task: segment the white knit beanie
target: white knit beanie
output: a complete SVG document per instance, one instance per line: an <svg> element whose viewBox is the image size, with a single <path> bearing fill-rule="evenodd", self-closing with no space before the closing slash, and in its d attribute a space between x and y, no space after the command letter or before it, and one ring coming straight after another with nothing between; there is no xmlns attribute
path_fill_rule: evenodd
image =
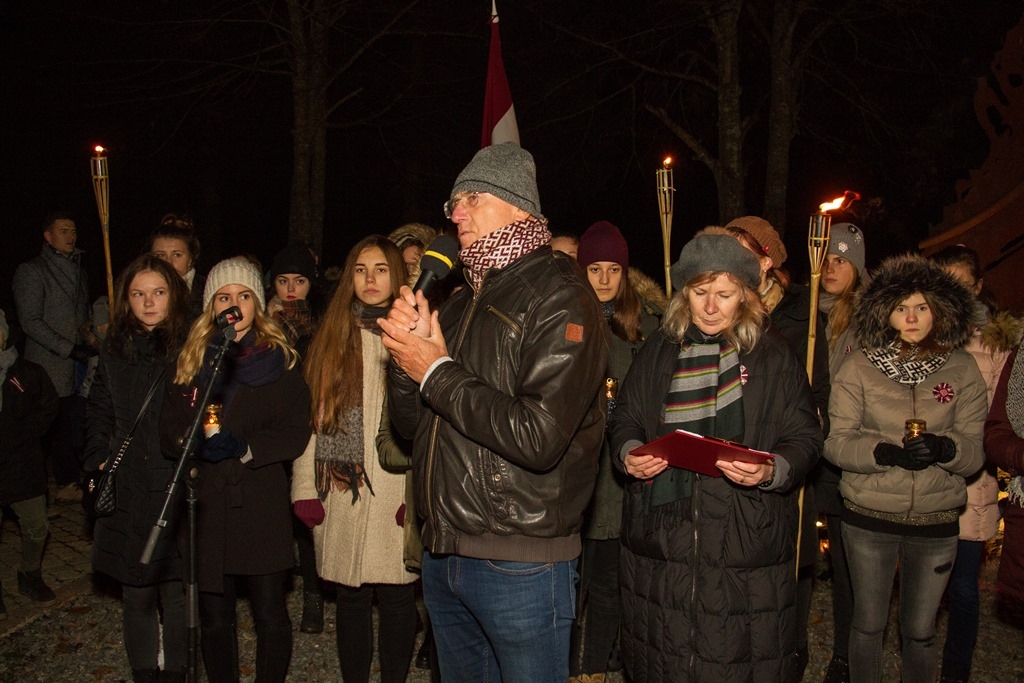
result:
<svg viewBox="0 0 1024 683"><path fill-rule="evenodd" d="M261 310L266 307L261 275L255 265L245 257L234 257L219 262L208 272L204 292L204 307L209 305L216 292L228 285L239 285L249 288L257 298Z"/></svg>

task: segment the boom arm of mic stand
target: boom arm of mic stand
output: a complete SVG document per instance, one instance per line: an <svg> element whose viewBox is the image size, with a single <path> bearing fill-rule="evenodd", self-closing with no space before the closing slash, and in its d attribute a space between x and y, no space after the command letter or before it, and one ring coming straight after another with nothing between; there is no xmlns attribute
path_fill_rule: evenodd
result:
<svg viewBox="0 0 1024 683"><path fill-rule="evenodd" d="M146 565L150 563L157 542L162 531L169 522L169 514L175 493L185 468L196 447L205 409L209 402L214 381L222 369L223 359L230 343L235 338L233 326L225 329L224 340L218 349L214 360L210 382L208 382L192 423L183 443L182 451L166 490L165 497L160 513L151 530L140 559L141 564Z"/></svg>

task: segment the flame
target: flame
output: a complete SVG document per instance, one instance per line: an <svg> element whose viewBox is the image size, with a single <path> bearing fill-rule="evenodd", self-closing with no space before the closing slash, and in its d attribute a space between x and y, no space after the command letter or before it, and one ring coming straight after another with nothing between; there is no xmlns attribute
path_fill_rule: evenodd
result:
<svg viewBox="0 0 1024 683"><path fill-rule="evenodd" d="M665 157L662 163L663 163L663 168L667 169L671 168L671 164L673 163L673 158L670 156L666 156L668 157Z"/></svg>
<svg viewBox="0 0 1024 683"><path fill-rule="evenodd" d="M101 155L107 150L103 147L99 145L96 145L94 149L97 155Z"/></svg>
<svg viewBox="0 0 1024 683"><path fill-rule="evenodd" d="M853 201L860 200L860 194L854 191L846 190L843 195L829 202L823 203L819 205L820 213L826 214L831 211L843 209Z"/></svg>

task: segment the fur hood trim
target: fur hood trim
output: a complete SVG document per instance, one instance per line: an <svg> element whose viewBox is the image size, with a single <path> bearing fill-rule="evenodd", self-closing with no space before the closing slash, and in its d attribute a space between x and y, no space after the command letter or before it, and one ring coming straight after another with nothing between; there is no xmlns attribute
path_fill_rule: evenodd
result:
<svg viewBox="0 0 1024 683"><path fill-rule="evenodd" d="M1024 335L1024 320L1020 319L1005 311L995 313L982 328L981 344L987 349L999 352L1008 352L1019 345Z"/></svg>
<svg viewBox="0 0 1024 683"><path fill-rule="evenodd" d="M653 279L635 267L629 267L628 272L629 280L645 311L657 317L661 317L668 303L664 288L658 286Z"/></svg>
<svg viewBox="0 0 1024 683"><path fill-rule="evenodd" d="M960 348L968 342L974 329L984 324L984 319L979 316L980 310L970 292L934 262L912 253L887 258L872 272L871 281L856 297L851 323L862 347L869 349L881 348L891 342L897 336L888 319L896 306L910 295L919 292L928 299L933 315L932 339L941 346L952 349Z"/></svg>
<svg viewBox="0 0 1024 683"><path fill-rule="evenodd" d="M393 230L387 237L401 250L411 241L416 241L422 244L424 249L439 235L438 231L427 225L419 223L407 223ZM415 266L410 268L406 284L413 288L418 279L421 271L418 261Z"/></svg>

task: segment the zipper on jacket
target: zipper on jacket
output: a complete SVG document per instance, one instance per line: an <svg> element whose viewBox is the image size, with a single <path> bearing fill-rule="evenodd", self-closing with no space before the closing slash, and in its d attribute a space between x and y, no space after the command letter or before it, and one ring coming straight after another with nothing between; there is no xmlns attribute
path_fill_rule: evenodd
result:
<svg viewBox="0 0 1024 683"><path fill-rule="evenodd" d="M425 489L427 496L426 506L428 511L427 518L435 520L433 497L431 488L435 463L435 452L440 419L439 415L435 414L432 421L427 456L427 468ZM463 320L454 346L450 354L453 359L457 356L463 343L478 302L478 296L487 278L486 273L479 289L474 291L471 301L467 310L464 314Z"/></svg>
<svg viewBox="0 0 1024 683"><path fill-rule="evenodd" d="M915 506L916 480L916 472L910 471L911 479L910 504L906 513L906 519L910 519ZM912 411L911 412L911 417L915 419L917 418L916 402L916 391L917 385L910 386Z"/></svg>
<svg viewBox="0 0 1024 683"><path fill-rule="evenodd" d="M503 312L498 309L492 304L488 304L485 308L485 310L492 314L513 330L517 334L522 335L522 326L515 321Z"/></svg>
<svg viewBox="0 0 1024 683"><path fill-rule="evenodd" d="M699 523L700 519L699 506L701 475L695 473L693 492L691 499L691 515L693 527L693 564L691 570L691 592L689 608L690 626L689 641L691 650L688 665L688 674L689 680L693 680L695 675L697 627L696 622L696 601L700 554L699 540L700 542Z"/></svg>

